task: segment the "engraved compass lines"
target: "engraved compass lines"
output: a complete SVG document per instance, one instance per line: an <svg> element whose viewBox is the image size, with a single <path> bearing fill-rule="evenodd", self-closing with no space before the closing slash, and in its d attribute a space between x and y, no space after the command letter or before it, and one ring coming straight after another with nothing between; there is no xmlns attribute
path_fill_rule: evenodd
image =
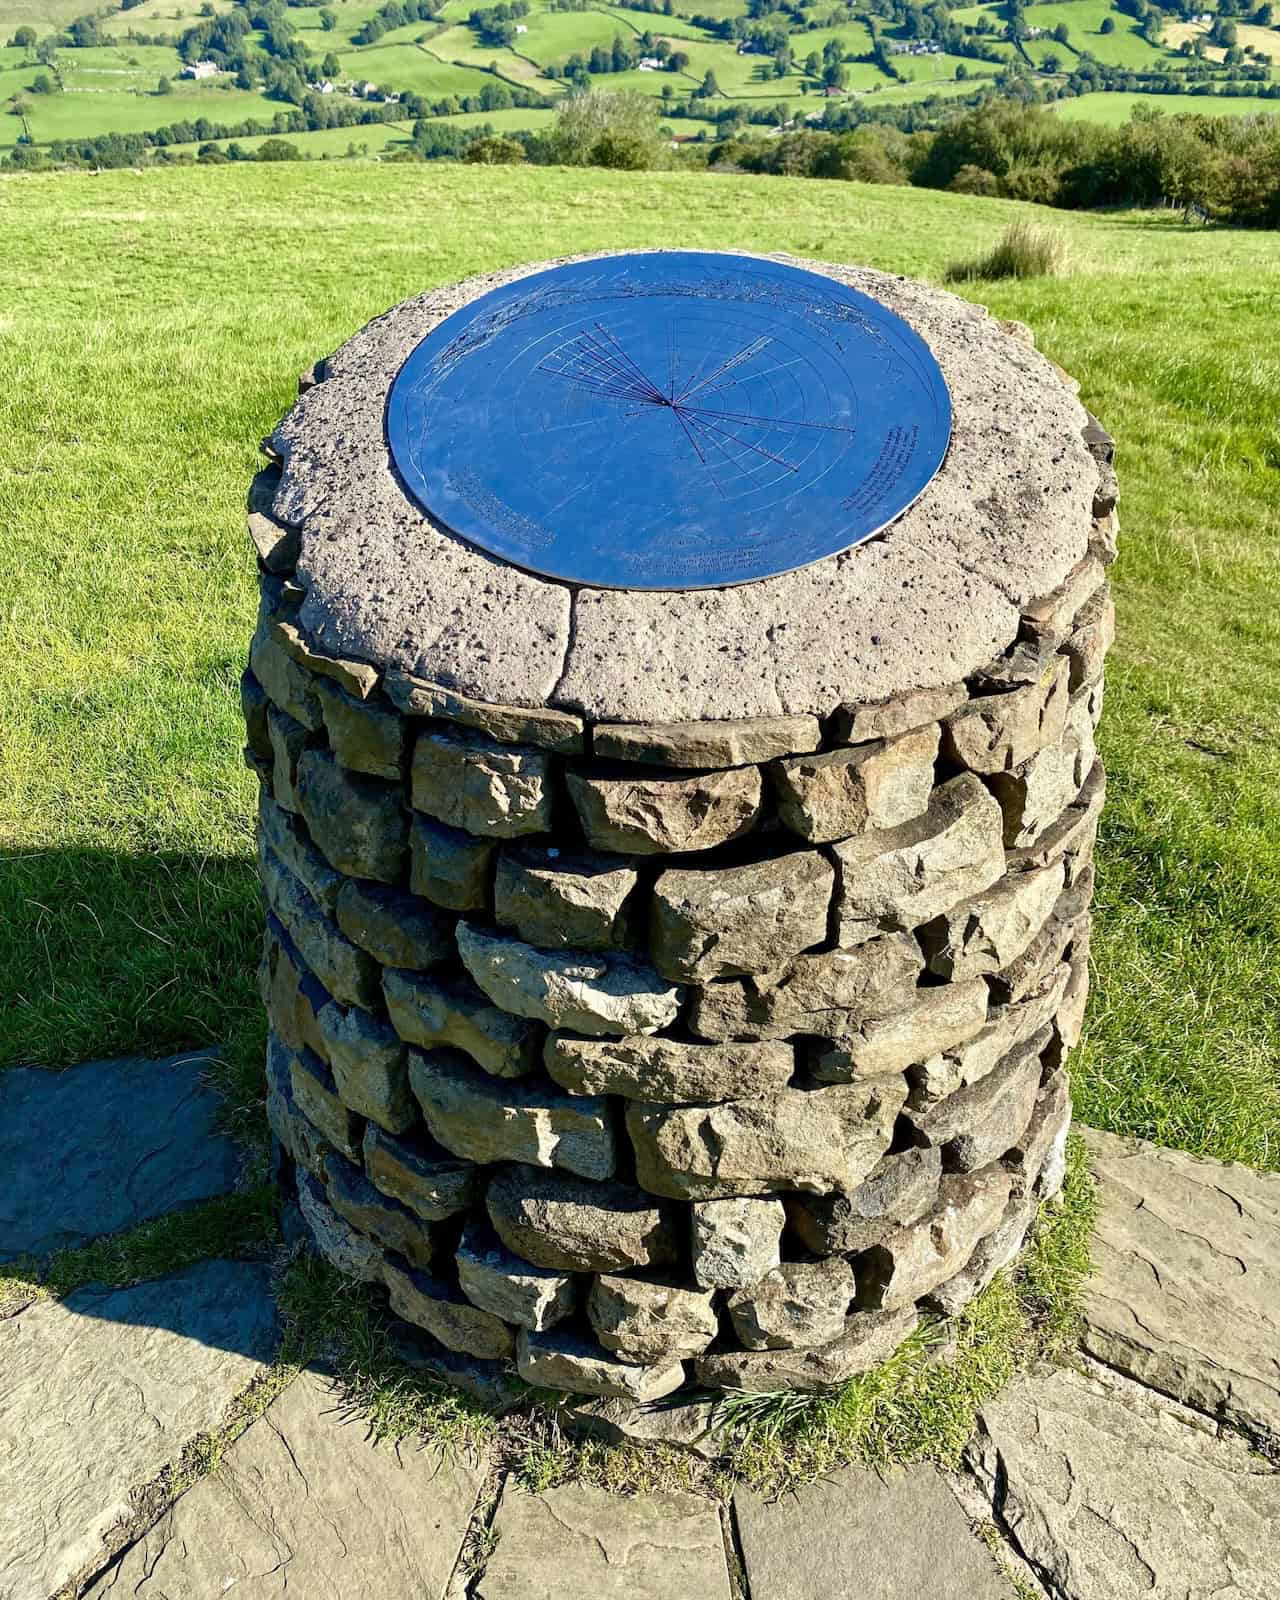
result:
<svg viewBox="0 0 1280 1600"><path fill-rule="evenodd" d="M798 440L807 432L853 435L854 430L847 426L786 418L763 411L735 410L695 402L694 396L706 397L732 387L760 380L801 364L801 357L771 361L760 368L752 365L776 348L772 336L759 336L720 361L709 373L692 372L679 388L680 348L675 325L668 322L665 332L666 388L659 387L604 324L596 322L591 330L583 330L538 363L538 371L603 400L629 405L623 416L630 419L652 409L668 411L700 464L707 468L721 493L725 493L711 460L716 451L733 467L741 466L730 445L794 474L800 465L780 452L787 445L771 438L772 449L746 433L770 435L776 429Z"/></svg>

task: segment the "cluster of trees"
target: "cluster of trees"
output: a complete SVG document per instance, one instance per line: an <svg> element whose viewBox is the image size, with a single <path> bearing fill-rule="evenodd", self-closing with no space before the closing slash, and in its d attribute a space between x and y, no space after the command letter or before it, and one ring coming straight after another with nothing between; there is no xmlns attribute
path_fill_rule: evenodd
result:
<svg viewBox="0 0 1280 1600"><path fill-rule="evenodd" d="M502 4L474 10L468 15L468 24L476 34L479 42L497 46L509 46L514 42L519 19L528 14L530 8L526 0L506 0Z"/></svg>
<svg viewBox="0 0 1280 1600"><path fill-rule="evenodd" d="M352 36L353 42L358 45L375 44L387 32L414 22L434 20L442 0L388 0L385 4L364 23Z"/></svg>
<svg viewBox="0 0 1280 1600"><path fill-rule="evenodd" d="M656 39L647 32L629 41L616 34L610 46L597 45L586 55L576 51L563 65L551 64L543 69L546 76L563 78L585 90L589 87L589 77L634 70L642 59L660 60L663 70L678 74L687 70L690 59L687 53L671 45L666 39Z"/></svg>
<svg viewBox="0 0 1280 1600"><path fill-rule="evenodd" d="M787 133L770 141L722 142L713 147L709 160L717 167L758 172L902 184L1031 201L1073 210L1107 205L1148 206L1167 203L1200 208L1212 218L1251 226L1280 227L1280 117L1165 116L1148 109L1117 129L1059 119L1041 108L991 102L931 131L910 133L869 123L845 133L809 130Z"/></svg>

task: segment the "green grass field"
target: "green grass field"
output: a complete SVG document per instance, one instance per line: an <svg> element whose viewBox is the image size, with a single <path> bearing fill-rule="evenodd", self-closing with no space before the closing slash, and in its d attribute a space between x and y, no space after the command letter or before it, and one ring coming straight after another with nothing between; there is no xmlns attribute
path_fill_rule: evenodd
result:
<svg viewBox="0 0 1280 1600"><path fill-rule="evenodd" d="M1101 92L1055 102L1053 109L1057 115L1071 119L1097 122L1109 126L1119 126L1128 120L1138 106L1155 109L1168 116L1193 115L1229 116L1246 115L1280 115L1280 102L1265 98L1194 95L1156 95L1116 92Z"/></svg>
<svg viewBox="0 0 1280 1600"><path fill-rule="evenodd" d="M6 671L0 690L0 887L9 999L0 1012L0 1060L51 1063L256 1035L252 972L260 913L250 855L251 781L240 765L236 684L253 616L253 575L240 512L258 441L290 402L296 373L388 305L433 283L515 261L604 246L671 244L786 249L938 278L948 260L984 249L1014 217L1047 218L1034 208L912 190L730 176L319 164L5 178L0 184L0 330L7 370L0 448L1 583ZM1273 234L1184 227L1166 215L1053 215L1073 254L1070 279L975 286L996 314L1025 318L1119 440L1124 554L1115 574L1121 620L1102 735L1112 783L1100 859L1094 1000L1075 1078L1078 1108L1091 1121L1205 1152L1280 1168L1280 1005L1274 967L1280 924L1280 623L1272 600L1279 513L1280 360L1271 334L1280 270Z"/></svg>

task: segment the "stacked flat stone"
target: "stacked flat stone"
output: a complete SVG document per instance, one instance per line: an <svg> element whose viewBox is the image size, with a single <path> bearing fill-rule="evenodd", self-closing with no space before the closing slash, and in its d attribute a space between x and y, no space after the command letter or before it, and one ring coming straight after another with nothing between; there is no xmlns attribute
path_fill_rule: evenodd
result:
<svg viewBox="0 0 1280 1600"><path fill-rule="evenodd" d="M927 1313L953 1315L1017 1255L1039 1206L1061 1187L1070 1107L1065 1057L1078 1038L1087 989L1092 854L1105 785L1094 742L1113 615L1106 575L1116 531L1110 442L1018 326L904 280L807 263L879 296L929 337L952 390L957 429L940 481L881 540L781 580L692 596L573 591L506 566L448 537L398 489L379 428L388 385L408 350L447 312L502 280L482 279L401 306L327 361L273 438L249 503L263 598L243 685L249 760L262 779L257 843L268 918L260 985L270 1017L267 1111L318 1248L343 1271L376 1284L442 1361L510 1365L539 1387L646 1402L681 1389L823 1388L884 1361ZM756 627L795 600L798 655ZM798 604L825 604L834 650L803 660L816 619ZM725 630L734 616L744 633L717 663ZM984 555L965 527L995 529Z"/></svg>

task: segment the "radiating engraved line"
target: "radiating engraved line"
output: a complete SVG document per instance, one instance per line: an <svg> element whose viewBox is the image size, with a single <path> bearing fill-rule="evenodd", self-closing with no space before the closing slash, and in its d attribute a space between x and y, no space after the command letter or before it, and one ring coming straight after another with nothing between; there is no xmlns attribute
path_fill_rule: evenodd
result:
<svg viewBox="0 0 1280 1600"><path fill-rule="evenodd" d="M731 420L751 422L763 427L783 427L804 428L853 434L856 430L845 425L820 424L815 422L778 418L763 417L757 414L722 411L704 407L680 407L692 413L697 413Z"/></svg>
<svg viewBox="0 0 1280 1600"><path fill-rule="evenodd" d="M714 424L706 422L704 418L690 414L690 420L695 425L725 436L793 472L799 471L798 467L779 456L726 429L719 428ZM679 409L676 415L681 415Z"/></svg>
<svg viewBox="0 0 1280 1600"><path fill-rule="evenodd" d="M800 364L803 358L797 357L790 361L780 363L776 366L749 374L750 379L754 381L765 378L775 373ZM726 378L710 386L708 392L713 393L742 381L737 378Z"/></svg>
<svg viewBox="0 0 1280 1600"><path fill-rule="evenodd" d="M774 342L771 336L762 336L729 358L704 378L691 386L687 386L676 398L676 403L683 404L690 396L725 374L753 358Z"/></svg>

